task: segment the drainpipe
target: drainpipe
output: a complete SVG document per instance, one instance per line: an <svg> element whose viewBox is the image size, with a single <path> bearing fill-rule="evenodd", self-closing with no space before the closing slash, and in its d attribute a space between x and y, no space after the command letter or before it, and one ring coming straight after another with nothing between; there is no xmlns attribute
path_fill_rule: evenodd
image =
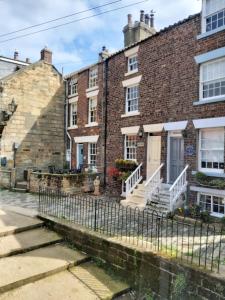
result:
<svg viewBox="0 0 225 300"><path fill-rule="evenodd" d="M103 73L104 79L103 77L104 83L103 87L104 93L103 101L104 113L103 121L104 123L104 188L106 185L107 165L107 159L106 157L107 153L106 149L107 145L107 111L108 93L108 60L107 58L104 62L103 69L104 67Z"/></svg>
<svg viewBox="0 0 225 300"><path fill-rule="evenodd" d="M67 129L68 127L68 109L67 92L67 81L68 80L64 79L65 89L65 95L64 112L64 127L65 129L64 134L64 138L65 142L64 143L66 152L67 150L67 136L70 140L70 170L72 167L72 139Z"/></svg>

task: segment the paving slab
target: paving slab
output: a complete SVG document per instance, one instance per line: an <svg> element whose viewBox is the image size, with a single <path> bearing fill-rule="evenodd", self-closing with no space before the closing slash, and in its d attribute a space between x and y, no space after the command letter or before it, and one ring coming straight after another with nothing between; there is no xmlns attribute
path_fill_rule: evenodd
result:
<svg viewBox="0 0 225 300"><path fill-rule="evenodd" d="M0 258L20 253L29 251L45 246L62 241L62 237L61 237L56 233L52 231L50 231L44 228L39 228L31 230L15 234L2 237L0 237Z"/></svg>
<svg viewBox="0 0 225 300"><path fill-rule="evenodd" d="M26 285L16 289L0 295L0 300L41 300L39 299L48 300L94 300L101 299L90 290L72 274L68 271L64 271L59 273Z"/></svg>
<svg viewBox="0 0 225 300"><path fill-rule="evenodd" d="M40 220L36 218L31 217L16 213L12 211L2 210L0 208L0 237L19 232L39 227L43 225L43 221Z"/></svg>
<svg viewBox="0 0 225 300"><path fill-rule="evenodd" d="M69 248L63 245L52 245L54 246L49 246L22 254L5 258L0 259L0 293L2 293L10 290L46 277L88 260L88 257L84 254L78 251Z"/></svg>
<svg viewBox="0 0 225 300"><path fill-rule="evenodd" d="M122 281L114 277L110 273L110 275L102 268L98 267L95 263L91 262L86 263L70 269L70 272L73 274L90 289L100 298L98 299L111 299L122 294L123 293L128 291L130 286L123 281Z"/></svg>
<svg viewBox="0 0 225 300"><path fill-rule="evenodd" d="M79 266L73 267L70 269L53 275L37 281L33 283L27 284L21 287L0 295L0 300L15 300L13 299L22 300L38 300L43 299L48 300L52 299L57 300L68 300L72 299L77 300L91 300L100 299L105 300L112 299L116 296L128 290L129 286L119 280L115 279L109 275L102 269L96 266L93 262L85 263ZM38 291L38 293L34 293L34 291Z"/></svg>

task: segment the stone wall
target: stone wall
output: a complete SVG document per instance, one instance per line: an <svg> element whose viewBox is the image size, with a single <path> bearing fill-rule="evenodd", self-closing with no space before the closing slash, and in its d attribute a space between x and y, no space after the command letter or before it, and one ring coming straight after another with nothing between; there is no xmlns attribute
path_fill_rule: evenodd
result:
<svg viewBox="0 0 225 300"><path fill-rule="evenodd" d="M4 188L9 189L11 188L12 172L13 171L5 170L0 169L0 188Z"/></svg>
<svg viewBox="0 0 225 300"><path fill-rule="evenodd" d="M108 238L97 233L63 221L59 221L53 218L48 218L47 221L48 226L60 233L66 239L71 242L79 249L87 253L93 257L106 261L108 265L116 270L138 291L139 298L146 291L152 291L155 299L182 299L186 300L197 299L202 300L211 299L216 299L220 300L225 299L225 280L222 275L206 272L196 267L191 267L186 265L175 259L160 256L153 253L142 248L128 246L112 238Z"/></svg>
<svg viewBox="0 0 225 300"><path fill-rule="evenodd" d="M4 128L2 134L0 149L1 149L0 155L7 158L7 167L11 169L14 165L14 159L13 144L19 145L15 157L15 164L17 171L17 180L24 180L24 171L30 168L37 169L47 170L48 166L53 165L58 168L62 168L64 161L64 98L65 97L64 86L61 76L53 66L43 61L40 61L3 79L1 83L0 102L0 110L7 110L8 105L13 99L17 105L16 110Z"/></svg>
<svg viewBox="0 0 225 300"><path fill-rule="evenodd" d="M93 192L94 188L93 183L94 179L100 174L54 174L34 172L31 172L28 181L28 188L30 192L37 193L39 192L39 188L47 188L55 190L59 190L63 192L71 194L75 194L83 192Z"/></svg>

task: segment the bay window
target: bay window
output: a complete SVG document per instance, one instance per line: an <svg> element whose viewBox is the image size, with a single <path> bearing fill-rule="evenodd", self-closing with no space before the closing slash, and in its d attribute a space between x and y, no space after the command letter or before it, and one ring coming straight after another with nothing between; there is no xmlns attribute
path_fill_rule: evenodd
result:
<svg viewBox="0 0 225 300"><path fill-rule="evenodd" d="M225 58L221 59L219 59L214 61L205 63L201 65L200 70L201 84L200 88L201 100L214 99L220 98L220 97L225 95Z"/></svg>
<svg viewBox="0 0 225 300"><path fill-rule="evenodd" d="M138 112L139 93L139 87L137 84L136 86L128 87L127 86L126 93L126 113Z"/></svg>
<svg viewBox="0 0 225 300"><path fill-rule="evenodd" d="M225 198L212 195L205 194L199 193L198 195L198 199L199 205L202 211L207 211L211 214L217 216L224 216L225 212Z"/></svg>
<svg viewBox="0 0 225 300"><path fill-rule="evenodd" d="M136 161L137 159L137 136L135 135L126 135L125 138L125 160L132 160Z"/></svg>
<svg viewBox="0 0 225 300"><path fill-rule="evenodd" d="M224 173L224 128L213 128L209 129L201 129L199 139L200 137L199 146L199 159L200 157L199 167L200 171L211 172Z"/></svg>

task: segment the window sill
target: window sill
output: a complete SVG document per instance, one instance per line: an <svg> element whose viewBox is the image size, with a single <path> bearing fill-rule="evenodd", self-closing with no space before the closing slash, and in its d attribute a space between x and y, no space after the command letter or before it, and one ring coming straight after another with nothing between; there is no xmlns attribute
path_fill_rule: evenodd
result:
<svg viewBox="0 0 225 300"><path fill-rule="evenodd" d="M210 216L219 218L223 218L225 215L224 214L216 213L211 213Z"/></svg>
<svg viewBox="0 0 225 300"><path fill-rule="evenodd" d="M193 103L194 107L195 106L201 105L214 103L218 102L222 102L225 101L225 96L221 96L221 97L209 99L207 100L199 100Z"/></svg>
<svg viewBox="0 0 225 300"><path fill-rule="evenodd" d="M208 37L221 31L225 30L225 26L222 26L214 30L200 34L197 36L198 41L200 39L202 39Z"/></svg>
<svg viewBox="0 0 225 300"><path fill-rule="evenodd" d="M211 172L213 173L209 172L199 171L197 172L200 172L208 176L212 177L225 178L225 173L221 173ZM197 171L193 171L191 173L192 175L196 175Z"/></svg>
<svg viewBox="0 0 225 300"><path fill-rule="evenodd" d="M98 123L97 122L93 122L93 123L86 124L85 127L93 127L98 126Z"/></svg>
<svg viewBox="0 0 225 300"><path fill-rule="evenodd" d="M140 115L140 112L131 112L133 113L128 113L121 115L121 118L132 117L132 116L136 116Z"/></svg>
<svg viewBox="0 0 225 300"><path fill-rule="evenodd" d="M78 95L78 93L74 94L68 95L68 99L70 99L74 97L77 97Z"/></svg>
<svg viewBox="0 0 225 300"><path fill-rule="evenodd" d="M79 127L76 125L72 126L71 126L67 128L68 130L77 129Z"/></svg>
<svg viewBox="0 0 225 300"><path fill-rule="evenodd" d="M128 76L133 74L138 73L138 69L135 70L131 71L130 71L126 73L125 72L125 76Z"/></svg>
<svg viewBox="0 0 225 300"><path fill-rule="evenodd" d="M99 87L97 86L89 88L86 89L86 93L88 93L99 89Z"/></svg>

